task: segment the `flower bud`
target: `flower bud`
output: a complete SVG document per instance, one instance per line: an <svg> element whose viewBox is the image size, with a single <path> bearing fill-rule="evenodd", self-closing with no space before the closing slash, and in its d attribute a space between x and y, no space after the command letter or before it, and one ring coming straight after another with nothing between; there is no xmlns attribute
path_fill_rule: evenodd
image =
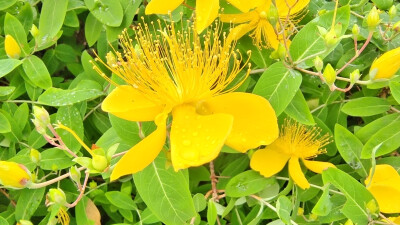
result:
<svg viewBox="0 0 400 225"><path fill-rule="evenodd" d="M395 6L393 5L392 5L388 12L388 14L391 20L396 16L397 12L397 10Z"/></svg>
<svg viewBox="0 0 400 225"><path fill-rule="evenodd" d="M38 119L43 125L47 127L49 124L50 126L50 117L47 111L42 107L33 106L33 113L34 117Z"/></svg>
<svg viewBox="0 0 400 225"><path fill-rule="evenodd" d="M367 22L368 28L370 31L374 31L377 25L379 25L380 21L379 13L375 6L371 9L371 10L367 16Z"/></svg>
<svg viewBox="0 0 400 225"><path fill-rule="evenodd" d="M267 15L267 18L271 25L275 27L278 21L279 17L278 11L274 4L271 4Z"/></svg>
<svg viewBox="0 0 400 225"><path fill-rule="evenodd" d="M375 60L372 64L370 68L370 78L371 80L382 79L389 79L393 77L400 68L400 47L397 48L389 51L385 53Z"/></svg>
<svg viewBox="0 0 400 225"><path fill-rule="evenodd" d="M42 135L46 135L46 131L47 127L43 126L43 124L36 118L32 119L31 120L33 124L34 124L36 129L38 133Z"/></svg>
<svg viewBox="0 0 400 225"><path fill-rule="evenodd" d="M27 220L21 220L15 225L33 225L33 223Z"/></svg>
<svg viewBox="0 0 400 225"><path fill-rule="evenodd" d="M10 58L19 59L21 52L21 50L16 40L10 35L6 35L4 43L5 43L5 51L8 57Z"/></svg>
<svg viewBox="0 0 400 225"><path fill-rule="evenodd" d="M66 196L62 189L56 188L50 188L46 196L46 204L47 206L55 204L64 205L68 202L66 202Z"/></svg>
<svg viewBox="0 0 400 225"><path fill-rule="evenodd" d="M335 31L335 29L331 29L325 34L324 38L325 44L328 48L332 48L331 47L335 46L338 41L339 40Z"/></svg>
<svg viewBox="0 0 400 225"><path fill-rule="evenodd" d="M312 212L309 216L309 220L312 221L316 221L318 219L318 215L317 215L313 213Z"/></svg>
<svg viewBox="0 0 400 225"><path fill-rule="evenodd" d="M38 164L40 162L41 158L41 153L37 150L32 148L30 152L30 158L33 163Z"/></svg>
<svg viewBox="0 0 400 225"><path fill-rule="evenodd" d="M393 29L395 32L399 32L400 30L400 21L396 22L393 26Z"/></svg>
<svg viewBox="0 0 400 225"><path fill-rule="evenodd" d="M322 59L318 56L316 57L315 57L314 61L313 59L314 66L318 72L321 72L323 68L323 63Z"/></svg>
<svg viewBox="0 0 400 225"><path fill-rule="evenodd" d="M5 187L17 189L25 188L26 187L30 184L31 180L31 174L30 172L24 165L13 162L4 161L0 161L0 184L4 185Z"/></svg>
<svg viewBox="0 0 400 225"><path fill-rule="evenodd" d="M355 84L359 79L360 78L360 74L359 69L357 69L353 71L350 73L350 80L351 84Z"/></svg>
<svg viewBox="0 0 400 225"><path fill-rule="evenodd" d="M358 25L356 24L354 24L352 28L352 33L354 38L357 38L358 34L359 36L360 30L360 29Z"/></svg>
<svg viewBox="0 0 400 225"><path fill-rule="evenodd" d="M72 166L69 171L70 173L70 177L75 183L79 184L80 182L81 174L79 170L78 170L76 166Z"/></svg>
<svg viewBox="0 0 400 225"><path fill-rule="evenodd" d="M300 207L299 206L297 213L298 216L300 216L304 215L304 208Z"/></svg>
<svg viewBox="0 0 400 225"><path fill-rule="evenodd" d="M106 157L101 155L98 155L94 154L92 160L92 165L94 169L101 172L105 170L108 166L108 161Z"/></svg>
<svg viewBox="0 0 400 225"><path fill-rule="evenodd" d="M369 212L369 213L374 214L380 213L379 212L379 208L375 200L373 199L371 199L366 205L366 207Z"/></svg>
<svg viewBox="0 0 400 225"><path fill-rule="evenodd" d="M89 184L90 189L94 189L97 188L98 185L97 184L93 179Z"/></svg>
<svg viewBox="0 0 400 225"><path fill-rule="evenodd" d="M31 35L35 38L39 35L39 31L35 24L32 24L32 26L30 30Z"/></svg>
<svg viewBox="0 0 400 225"><path fill-rule="evenodd" d="M330 87L333 85L336 79L336 73L334 69L331 65L332 64L328 64L325 68L323 74L324 79L326 84Z"/></svg>

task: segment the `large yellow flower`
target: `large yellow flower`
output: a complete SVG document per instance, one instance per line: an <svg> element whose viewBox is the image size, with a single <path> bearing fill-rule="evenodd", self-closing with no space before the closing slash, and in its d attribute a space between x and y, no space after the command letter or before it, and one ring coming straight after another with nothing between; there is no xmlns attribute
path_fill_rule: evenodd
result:
<svg viewBox="0 0 400 225"><path fill-rule="evenodd" d="M270 8L272 3L271 0L253 0L251 1L245 1L247 8L238 8L243 12L240 14L224 14L220 15L221 21L234 23L239 25L232 29L229 35L233 40L237 40L247 33L253 32L249 35L253 38L255 46L269 48L270 47L277 49L279 43L283 40L283 36L281 30L278 36L274 30L273 25L279 28L279 23L271 24L268 18L268 13L271 13ZM282 18L284 22L287 16L291 19L299 15L308 4L310 0L275 0L278 17ZM295 21L291 20L283 29L286 33L286 29L295 25ZM255 8L252 12L247 10Z"/></svg>
<svg viewBox="0 0 400 225"><path fill-rule="evenodd" d="M374 61L371 66L370 71L370 75L372 75L372 79L376 80L377 79L389 79L393 77L400 68L400 47L398 47L398 48L390 50L391 51L386 52Z"/></svg>
<svg viewBox="0 0 400 225"><path fill-rule="evenodd" d="M377 201L379 205L381 212L386 213L400 213L400 177L397 171L392 166L386 164L376 165L374 175L371 177L372 168L369 175L365 181L365 183L367 186L367 190L369 190Z"/></svg>
<svg viewBox="0 0 400 225"><path fill-rule="evenodd" d="M115 52L116 58L112 53L108 54L108 64L103 63L115 74L125 81L126 85L117 85L107 77L96 67L94 68L113 84L117 86L104 101L102 105L103 110L121 118L132 121L155 121L157 129L139 143L130 149L118 162L111 175L111 181L123 175L134 173L141 170L151 163L163 148L168 132L166 122L168 115L172 113L172 125L169 133L171 158L174 169L178 170L193 166L199 166L216 158L221 148L225 144L241 152L245 152L249 149L268 144L275 140L278 134L277 120L273 109L267 100L254 94L233 92L248 76L250 69L241 77L237 77L242 68L240 53L234 50L230 43L219 40L220 28L208 31L202 42L193 27L177 31L173 24L168 25L168 29L162 29L160 23L158 28L150 30L147 25L140 25L135 32L139 49L134 47L126 32L120 38L124 53Z"/></svg>
<svg viewBox="0 0 400 225"><path fill-rule="evenodd" d="M199 34L212 23L218 15L220 7L219 6L219 0L196 0L196 29ZM147 14L166 14L172 11L182 4L186 0L152 0L147 6L145 12ZM230 3L239 9L243 11L250 10L247 6L247 1L239 0L226 0Z"/></svg>
<svg viewBox="0 0 400 225"><path fill-rule="evenodd" d="M309 129L303 125L286 120L279 136L275 141L264 149L255 152L251 159L250 165L252 169L258 171L265 177L270 177L281 171L289 160L289 175L297 185L303 189L309 188L310 186L302 171L299 161L300 159L307 168L316 173L322 173L323 170L329 167L335 167L332 163L307 160L325 152L322 148L329 143L329 135L327 134L319 138L319 131L316 127Z"/></svg>

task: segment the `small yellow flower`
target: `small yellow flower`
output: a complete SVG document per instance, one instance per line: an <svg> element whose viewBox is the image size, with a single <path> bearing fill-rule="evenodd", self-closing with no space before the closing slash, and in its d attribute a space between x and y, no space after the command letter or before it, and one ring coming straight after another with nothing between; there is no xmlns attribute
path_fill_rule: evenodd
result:
<svg viewBox="0 0 400 225"><path fill-rule="evenodd" d="M13 162L4 161L0 161L0 184L4 185L5 187L10 188L18 189L25 188L31 181L31 174L27 168L24 165Z"/></svg>
<svg viewBox="0 0 400 225"><path fill-rule="evenodd" d="M323 170L329 167L336 167L332 164L327 162L313 161L307 159L313 158L320 154L325 153L325 149L321 149L329 143L329 135L327 134L319 138L319 129L315 128L316 127L310 129L305 126L292 121L286 120L279 136L275 141L264 149L259 150L254 153L251 159L250 165L253 170L258 171L265 177L270 177L281 171L289 160L289 175L298 186L303 189L309 188L310 186L301 169L299 161L300 159L307 168L316 173L322 173Z"/></svg>
<svg viewBox="0 0 400 225"><path fill-rule="evenodd" d="M10 35L6 35L5 40L5 51L8 57L10 58L19 59L21 52L21 50L16 40Z"/></svg>
<svg viewBox="0 0 400 225"><path fill-rule="evenodd" d="M400 47L398 47L398 48L390 50L379 57L372 63L370 70L370 75L373 80L382 79L388 79L392 78L395 73L400 69Z"/></svg>
<svg viewBox="0 0 400 225"><path fill-rule="evenodd" d="M372 194L377 201L378 202L380 211L384 213L400 213L400 176L396 170L392 166L386 164L376 165L374 174L371 179L371 175L372 169L369 175L365 181L366 187Z"/></svg>
<svg viewBox="0 0 400 225"><path fill-rule="evenodd" d="M268 0L254 0L250 1L242 1L242 4L246 4L246 7L238 8L244 13L238 14L223 14L219 16L222 22L231 22L239 25L232 29L229 35L233 40L237 40L247 33L252 32L250 35L254 40L254 44L260 48L262 47L266 48L270 47L277 49L278 45L283 39L283 35L277 36L274 30L274 27L279 28L279 23L271 24L271 19L268 20L272 1ZM302 13L309 2L309 0L276 0L276 7L278 12L278 16L284 20L288 14L291 19L297 17ZM291 20L284 29L287 30L295 25L295 21ZM291 6L289 11L287 4ZM242 11L242 8L247 9ZM247 11L254 8L252 11Z"/></svg>
<svg viewBox="0 0 400 225"><path fill-rule="evenodd" d="M162 29L160 23L157 30L165 30L151 35L147 24L137 27L135 38L140 48L137 52L126 32L121 36L121 44L124 50L124 55L115 51L116 58L115 63L108 65L102 62L110 70L125 81L126 85L118 85L103 74L98 67L94 67L102 76L117 87L112 91L104 101L102 105L103 110L121 118L132 121L155 121L157 129L128 151L116 165L111 175L111 180L115 180L121 176L134 173L143 169L152 162L163 148L167 135L166 118L172 113L172 124L170 132L170 142L171 160L175 171L193 166L199 166L216 158L221 148L225 144L241 152L263 145L269 144L277 138L278 134L277 118L273 109L267 100L259 96L248 93L233 92L249 76L249 69L242 78L237 76L243 68L241 55L225 40L219 40L221 28L217 27L212 31L208 31L201 41L193 27L177 31L173 24L168 25L168 29Z"/></svg>
<svg viewBox="0 0 400 225"><path fill-rule="evenodd" d="M219 6L219 0L196 0L196 29L199 34L206 28L215 20L218 15L220 7ZM185 0L152 0L146 7L145 14L167 14L175 9L182 4ZM230 3L239 9L243 9L243 7L247 7L245 1L241 0L226 0Z"/></svg>

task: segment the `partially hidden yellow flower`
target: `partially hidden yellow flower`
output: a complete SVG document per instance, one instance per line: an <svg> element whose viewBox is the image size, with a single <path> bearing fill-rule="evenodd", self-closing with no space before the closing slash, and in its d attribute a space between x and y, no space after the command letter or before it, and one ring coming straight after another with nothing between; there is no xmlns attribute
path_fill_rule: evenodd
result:
<svg viewBox="0 0 400 225"><path fill-rule="evenodd" d="M196 10L195 8L196 15L196 29L199 34L206 28L217 18L220 8L219 4L219 0L196 0ZM145 14L167 14L175 9L185 1L183 0L152 0L146 7ZM239 9L244 10L249 10L247 6L247 1L239 0L226 0L230 3Z"/></svg>
<svg viewBox="0 0 400 225"><path fill-rule="evenodd" d="M250 12L241 10L244 13L238 14L221 14L220 18L222 22L230 22L236 24L240 24L231 30L229 37L234 40L238 40L246 34L250 32L250 35L253 39L254 44L259 48L263 47L266 48L271 48L278 49L279 43L283 41L283 35L281 34L277 35L274 30L274 26L279 27L279 23L273 24L268 19L270 14L276 10L270 10L272 4L271 0L255 0L253 1L244 1L247 6L245 9L249 9L256 8ZM300 1L296 0L275 0L276 8L278 12L278 17L282 18L284 22L288 14L290 20L286 27L282 28L287 32L288 28L293 28L296 22L292 20L304 11L303 10L308 4L310 0L304 0ZM286 2L291 6L290 11ZM289 44L290 40L286 40ZM274 21L277 21L277 17Z"/></svg>
<svg viewBox="0 0 400 225"><path fill-rule="evenodd" d="M379 206L380 211L384 213L400 213L400 176L396 170L392 166L386 164L376 165L372 178L371 177L372 168L369 175L365 181L366 187L372 194L377 201Z"/></svg>
<svg viewBox="0 0 400 225"><path fill-rule="evenodd" d="M219 40L220 27L208 31L201 41L193 26L176 31L173 24L168 25L168 29L161 29L160 23L158 32L152 35L150 30L146 24L137 27L135 39L140 47L137 51L125 31L120 38L121 44L124 50L124 54L117 52L108 54L109 64L104 63L111 71L125 81L127 85L118 85L103 74L98 67L94 67L102 76L117 87L107 96L102 105L103 110L121 118L132 121L155 121L157 129L128 151L117 163L111 175L111 180L140 171L152 162L163 148L167 135L167 127L166 123L168 115L172 112L172 124L169 134L172 166L176 171L193 166L199 166L216 158L220 151L221 147L225 144L240 152L245 152L250 149L263 145L269 144L277 138L279 132L275 113L269 102L265 98L249 93L234 92L248 76L250 69L241 77L237 75L246 65L241 65L242 58L239 52L225 40Z"/></svg>
<svg viewBox="0 0 400 225"><path fill-rule="evenodd" d="M375 80L380 79L389 79L393 77L400 68L400 47L398 47L398 48L390 50L379 57L373 62L370 68L370 73L371 79Z"/></svg>
<svg viewBox="0 0 400 225"><path fill-rule="evenodd" d="M4 161L0 161L0 184L1 184L6 187L9 188L19 189L27 187L31 181L31 174L30 172L24 165L13 162Z"/></svg>
<svg viewBox="0 0 400 225"><path fill-rule="evenodd" d="M4 45L5 43L5 51L8 57L10 58L19 59L21 52L21 50L16 40L10 35L6 35Z"/></svg>
<svg viewBox="0 0 400 225"><path fill-rule="evenodd" d="M325 149L321 149L330 142L328 133L320 137L319 138L320 132L317 127L309 128L305 126L289 120L285 120L278 138L274 142L263 149L256 151L253 155L251 159L250 165L252 169L259 172L266 177L270 177L276 174L282 170L288 161L289 175L298 186L303 189L308 189L310 185L302 171L299 160L300 162L300 159L307 168L316 173L322 173L323 170L329 167L335 167L334 165L328 162L313 161L308 159L315 157L320 154L325 153Z"/></svg>
<svg viewBox="0 0 400 225"><path fill-rule="evenodd" d="M251 32L250 36L252 37L255 45L260 48L262 47L267 48L271 47L277 50L279 43L283 41L283 35L281 34L277 35L273 28L275 27L279 28L279 22L274 22L277 24L271 24L271 20L267 19L272 17L268 14L276 12L276 10L270 10L272 4L272 0L254 0L250 1L242 1L247 7L245 12L239 8L242 12L241 14L221 14L220 17L221 21L226 22L230 22L238 25L231 30L229 37L234 40L238 40L247 33ZM309 2L309 0L276 0L275 2L278 16L283 22L289 14L289 20L287 25L282 29L286 32L289 28L293 28L296 22L292 19L297 17L302 13ZM277 21L277 17L273 21ZM291 43L288 39L287 43ZM254 8L252 11L247 11Z"/></svg>

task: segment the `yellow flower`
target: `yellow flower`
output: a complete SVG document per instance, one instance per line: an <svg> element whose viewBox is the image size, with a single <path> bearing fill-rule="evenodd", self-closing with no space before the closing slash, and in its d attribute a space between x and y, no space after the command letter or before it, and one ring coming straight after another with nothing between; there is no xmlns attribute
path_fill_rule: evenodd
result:
<svg viewBox="0 0 400 225"><path fill-rule="evenodd" d="M390 50L382 55L373 62L370 69L370 75L373 80L382 79L388 79L392 78L395 73L400 69L400 47L398 47L398 48Z"/></svg>
<svg viewBox="0 0 400 225"><path fill-rule="evenodd" d="M223 14L219 16L222 22L231 22L239 25L232 29L229 35L233 40L237 40L247 33L252 32L250 35L253 39L255 45L260 48L262 47L266 48L271 47L277 50L279 43L283 41L283 36L281 33L278 37L274 30L274 26L279 27L279 23L273 24L268 20L269 14L274 10L270 10L271 6L271 0L254 0L250 1L243 1L247 6L246 10L254 8L256 9L248 12L240 9L243 13L239 14ZM293 19L303 12L303 10L308 4L310 0L276 0L276 7L278 12L278 16L284 21L288 14L290 19ZM284 28L285 32L291 27L295 26L295 21L291 20ZM287 4L291 6L289 11ZM277 21L277 18L273 19Z"/></svg>
<svg viewBox="0 0 400 225"><path fill-rule="evenodd" d="M219 9L219 0L196 0L196 29L199 34L212 23L218 15ZM183 0L152 0L147 6L145 12L147 14L167 14L175 9L185 1ZM247 2L240 0L226 0L230 3L239 9L248 11L247 6Z"/></svg>
<svg viewBox="0 0 400 225"><path fill-rule="evenodd" d="M397 171L392 166L385 164L376 165L374 174L371 179L372 168L370 174L365 181L365 183L367 186L367 190L369 190L377 201L379 205L380 211L384 213L400 213L400 177Z"/></svg>
<svg viewBox="0 0 400 225"><path fill-rule="evenodd" d="M21 50L18 44L14 38L10 35L6 35L5 40L5 51L8 57L10 58L19 59L21 52Z"/></svg>
<svg viewBox="0 0 400 225"><path fill-rule="evenodd" d="M0 161L0 184L4 185L5 187L10 188L18 189L25 188L31 181L31 175L29 171L24 165L13 162L4 161Z"/></svg>
<svg viewBox="0 0 400 225"><path fill-rule="evenodd" d="M316 173L322 173L323 170L329 167L336 167L332 164L327 162L312 161L307 159L315 157L320 154L325 153L325 149L321 149L329 143L329 135L327 134L319 138L319 129L315 128L316 127L309 129L305 126L292 121L286 120L279 136L275 141L264 149L255 152L251 159L250 165L252 169L258 171L265 177L270 177L281 171L289 160L289 175L298 186L303 189L309 188L310 186L302 171L299 161L300 159L307 168Z"/></svg>
<svg viewBox="0 0 400 225"><path fill-rule="evenodd" d="M165 30L152 35L147 25L137 27L135 39L140 47L137 51L125 31L120 38L124 54L117 52L108 54L109 65L103 62L111 71L125 81L127 85L118 85L103 74L98 67L94 67L102 76L117 87L112 91L104 101L102 105L103 110L121 118L132 121L155 121L157 129L128 151L118 162L111 175L111 180L140 171L152 162L163 148L167 135L166 118L172 113L172 126L169 134L170 138L171 160L175 171L193 166L199 166L216 158L221 148L225 144L241 152L245 152L249 149L268 144L275 140L278 135L277 119L273 109L267 100L262 97L248 93L233 92L248 77L250 69L241 77L237 76L244 66L241 66L241 55L225 40L219 40L220 28L216 28L200 38L192 27L182 30L176 31L174 24L168 25L168 29L162 29L160 23L157 30Z"/></svg>

